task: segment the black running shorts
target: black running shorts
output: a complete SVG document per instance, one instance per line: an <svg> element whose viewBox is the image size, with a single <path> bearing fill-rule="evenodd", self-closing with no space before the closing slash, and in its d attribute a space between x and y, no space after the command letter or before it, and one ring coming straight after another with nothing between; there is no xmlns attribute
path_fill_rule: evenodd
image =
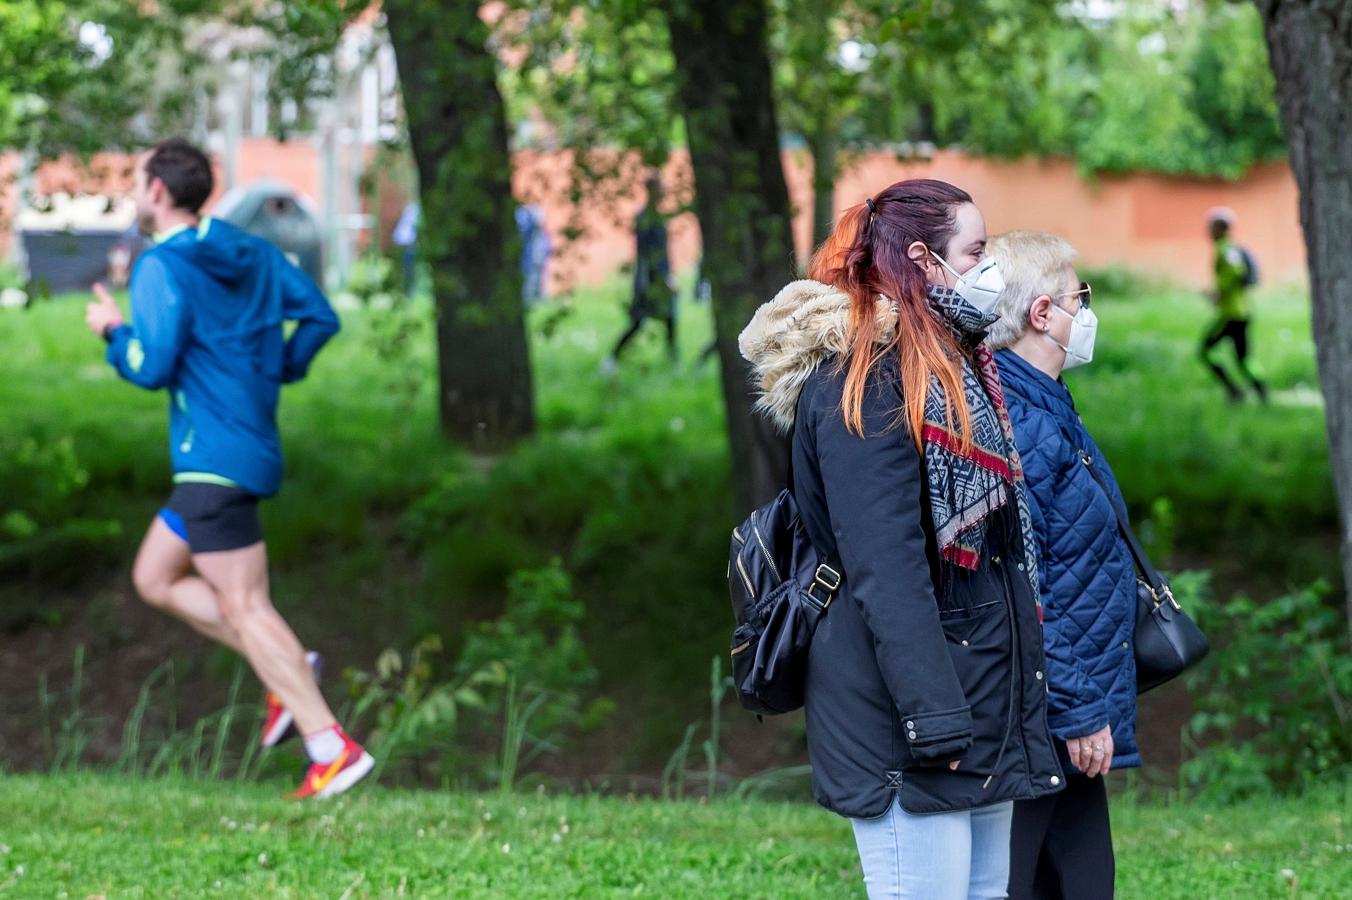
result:
<svg viewBox="0 0 1352 900"><path fill-rule="evenodd" d="M239 487L197 482L184 482L176 484L166 505L160 512L160 516L175 533L186 541L193 554L234 550L250 546L263 540L263 533L258 510L259 497Z"/></svg>

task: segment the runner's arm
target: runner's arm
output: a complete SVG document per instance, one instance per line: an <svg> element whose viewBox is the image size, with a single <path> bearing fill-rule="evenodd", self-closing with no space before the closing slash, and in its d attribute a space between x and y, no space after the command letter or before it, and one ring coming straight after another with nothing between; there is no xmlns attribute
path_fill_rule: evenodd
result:
<svg viewBox="0 0 1352 900"><path fill-rule="evenodd" d="M284 261L281 267L284 318L289 321L296 321L298 325L286 344L283 368L283 383L293 383L304 378L313 359L324 345L340 328L339 319L329 303L313 280L297 267Z"/></svg>
<svg viewBox="0 0 1352 900"><path fill-rule="evenodd" d="M122 324L108 332L107 360L125 380L144 388L153 390L168 386L173 380L188 330L188 310L173 282L171 274L160 259L152 254L144 257L137 265L131 283L132 324Z"/></svg>

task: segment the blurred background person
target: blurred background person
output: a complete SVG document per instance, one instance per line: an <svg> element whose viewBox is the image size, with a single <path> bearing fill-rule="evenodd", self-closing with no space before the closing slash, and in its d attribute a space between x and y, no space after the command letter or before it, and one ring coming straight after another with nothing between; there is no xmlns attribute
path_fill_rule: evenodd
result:
<svg viewBox="0 0 1352 900"><path fill-rule="evenodd" d="M1039 580L1044 616L1049 723L1067 780L1063 793L1015 802L1012 832L1010 894L1011 898L1112 898L1114 886L1114 860L1107 793L1103 778L1110 769L1140 766L1136 742L1136 671L1132 645L1136 608L1135 571L1130 549L1119 530L1114 504L1126 508L1111 470L1080 419L1061 372L1092 361L1097 328L1090 285L1079 280L1072 263L1077 253L1067 241L1047 232L1017 231L993 237L988 249L1006 279L989 339L995 349L1010 418L1027 481L1032 525L1039 549ZM1111 490L1111 497L1085 465L1092 465Z"/></svg>
<svg viewBox="0 0 1352 900"><path fill-rule="evenodd" d="M405 293L411 295L416 285L416 248L420 217L420 208L417 202L406 204L392 231L391 242L400 249Z"/></svg>
<svg viewBox="0 0 1352 900"><path fill-rule="evenodd" d="M1204 361L1224 387L1231 402L1240 402L1245 398L1242 390L1219 363L1216 352L1217 345L1227 340L1232 343L1238 370L1251 386L1260 400L1266 402L1267 386L1256 375L1249 360L1249 338L1250 310L1248 292L1258 281L1257 263L1249 251L1232 240L1231 233L1235 220L1234 212L1225 207L1215 207L1207 213L1207 225L1214 247L1213 261L1214 283L1210 296L1217 309L1216 319L1204 338L1201 353Z"/></svg>
<svg viewBox="0 0 1352 900"><path fill-rule="evenodd" d="M538 204L522 204L515 209L515 219L522 241L521 264L523 279L522 295L524 303L531 305L547 297L546 278L548 262L552 252L552 244L546 227L543 208Z"/></svg>
<svg viewBox="0 0 1352 900"><path fill-rule="evenodd" d="M635 220L636 256L634 266L633 293L629 311L630 326L617 342L611 353L602 363L602 373L611 374L617 370L619 356L627 345L638 333L647 319L658 319L666 324L668 355L673 363L677 360L675 280L670 265L667 222L659 207L663 196L660 176L652 173L646 181L647 201Z"/></svg>

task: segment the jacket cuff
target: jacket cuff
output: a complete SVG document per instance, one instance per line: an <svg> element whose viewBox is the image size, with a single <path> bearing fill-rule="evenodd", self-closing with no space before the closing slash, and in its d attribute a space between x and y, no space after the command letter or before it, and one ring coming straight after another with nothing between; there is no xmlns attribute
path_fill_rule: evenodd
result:
<svg viewBox="0 0 1352 900"><path fill-rule="evenodd" d="M1054 736L1063 740L1084 737L1100 730L1110 724L1106 701L1099 700L1061 712L1048 712L1048 726Z"/></svg>
<svg viewBox="0 0 1352 900"><path fill-rule="evenodd" d="M949 760L958 758L972 743L972 719L970 705L948 710L924 713L903 714L902 722L912 756L919 760Z"/></svg>
<svg viewBox="0 0 1352 900"><path fill-rule="evenodd" d="M110 345L116 342L118 338L125 334L129 334L131 330L129 325L124 322L112 327L106 327L103 331L101 335L106 344Z"/></svg>

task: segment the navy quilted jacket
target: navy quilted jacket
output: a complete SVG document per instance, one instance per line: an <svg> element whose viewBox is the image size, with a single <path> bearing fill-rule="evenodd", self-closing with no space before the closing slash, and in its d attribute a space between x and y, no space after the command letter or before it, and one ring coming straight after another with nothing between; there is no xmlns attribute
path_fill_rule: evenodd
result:
<svg viewBox="0 0 1352 900"><path fill-rule="evenodd" d="M1078 415L1068 389L1008 349L997 354L1004 393L1028 483L1032 518L1041 552L1041 586L1046 630L1056 630L1063 640L1047 641L1048 719L1053 734L1062 739L1085 736L1111 723L1115 748L1113 769L1141 765L1135 737L1136 677L1132 644L1135 613L1135 572L1129 548L1118 531L1112 503L1124 504L1112 472ZM1095 469L1110 485L1115 501L1111 501L1081 461L1080 451L1090 454Z"/></svg>

